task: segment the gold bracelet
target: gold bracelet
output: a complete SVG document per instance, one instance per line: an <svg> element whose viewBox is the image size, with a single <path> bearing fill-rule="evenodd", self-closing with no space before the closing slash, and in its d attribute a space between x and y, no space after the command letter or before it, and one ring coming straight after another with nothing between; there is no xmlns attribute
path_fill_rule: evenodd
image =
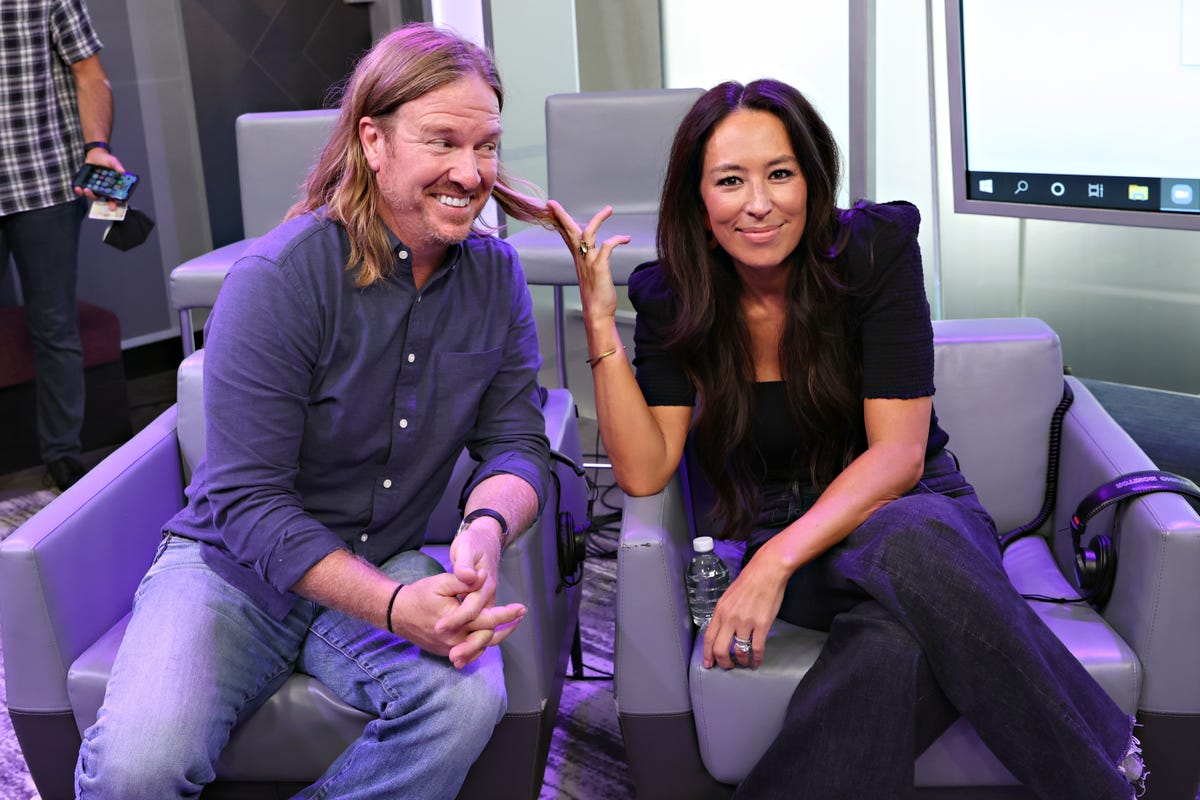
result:
<svg viewBox="0 0 1200 800"><path fill-rule="evenodd" d="M615 347L611 349L593 357L586 359L586 362L589 366L594 368L598 362L605 358L615 354L618 350L622 348Z"/></svg>

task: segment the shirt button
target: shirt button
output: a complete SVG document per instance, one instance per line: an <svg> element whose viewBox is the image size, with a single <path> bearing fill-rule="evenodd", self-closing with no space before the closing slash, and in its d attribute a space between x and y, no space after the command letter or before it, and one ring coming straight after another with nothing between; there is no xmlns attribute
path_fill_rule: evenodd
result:
<svg viewBox="0 0 1200 800"><path fill-rule="evenodd" d="M383 486L386 490L386 488L391 488L392 484L392 480L390 479L385 479L383 482Z"/></svg>
<svg viewBox="0 0 1200 800"><path fill-rule="evenodd" d="M401 419L399 422L399 427L403 429L408 427L408 420L406 419Z"/></svg>
<svg viewBox="0 0 1200 800"><path fill-rule="evenodd" d="M398 253L398 257L402 260L406 260L409 255L408 251L404 250L400 250Z"/></svg>
<svg viewBox="0 0 1200 800"><path fill-rule="evenodd" d="M365 542L369 541L368 540L368 534L365 533L360 536L360 541Z"/></svg>
<svg viewBox="0 0 1200 800"><path fill-rule="evenodd" d="M408 354L407 359L408 363L413 363L415 360L415 354L412 353Z"/></svg>

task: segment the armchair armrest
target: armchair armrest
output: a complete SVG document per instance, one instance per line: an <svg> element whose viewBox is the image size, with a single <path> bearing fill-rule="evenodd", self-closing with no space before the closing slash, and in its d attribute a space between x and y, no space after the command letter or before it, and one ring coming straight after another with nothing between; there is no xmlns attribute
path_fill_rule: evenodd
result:
<svg viewBox="0 0 1200 800"><path fill-rule="evenodd" d="M499 603L520 602L527 606L526 616L510 636L500 645L504 657L509 713L539 714L547 698L557 701L558 692L554 684L562 681L581 597L579 586L569 589L560 586L557 520L559 511L569 511L577 524L585 523L586 489L583 479L563 464L552 463L563 490L557 498L552 480L546 504L540 517L507 548L502 559L497 594ZM550 447L580 463L582 456L573 399L569 391L557 389L549 392L543 410Z"/></svg>
<svg viewBox="0 0 1200 800"><path fill-rule="evenodd" d="M683 577L691 556L691 536L681 478L677 473L663 491L647 497L626 497L618 548L618 573L614 670L616 703L621 714L673 714L689 712L688 671L694 639Z"/></svg>
<svg viewBox="0 0 1200 800"><path fill-rule="evenodd" d="M568 600L566 593L556 593L557 580L552 519L539 519L509 546L502 559L497 590L497 603L521 602L527 609L526 616L508 638L500 645L504 661L509 713L532 714L541 713L543 703L555 679L560 653L565 653L564 637L569 637L574 628L564 630L566 619L565 606Z"/></svg>
<svg viewBox="0 0 1200 800"><path fill-rule="evenodd" d="M176 410L174 405L31 519L0 545L0 624L2 628L9 709L37 713L69 711L66 683L67 670L76 657L129 611L134 591L149 565L161 536L162 525L184 504L176 431Z"/></svg>
<svg viewBox="0 0 1200 800"><path fill-rule="evenodd" d="M1196 679L1195 665L1200 662L1200 637L1196 637L1196 616L1200 609L1200 589L1195 578L1200 572L1200 518L1183 497L1165 492L1143 496L1102 512L1089 522L1085 538L1102 531L1114 537L1119 553L1116 584L1103 616L1137 654L1144 671L1140 708L1144 711L1200 715L1200 683ZM1069 517L1083 497L1101 484L1127 472L1156 468L1153 463L1078 380L1067 378L1076 398L1063 424L1063 447L1055 525L1055 531L1069 531ZM1069 535L1060 534L1053 546L1064 571L1070 572L1073 553Z"/></svg>
<svg viewBox="0 0 1200 800"><path fill-rule="evenodd" d="M508 708L490 743L470 770L459 797L491 797L497 793L496 774L518 777L508 781L505 796L534 796L541 784L561 695L567 660L579 610L581 587L562 587L558 557L558 512L569 512L580 525L586 515L586 487L581 476L565 465L552 461L552 467L562 486L556 500L553 482L542 515L507 548L501 561L497 598L500 603L523 602L528 610L521 623L500 646L504 661ZM543 407L549 447L580 464L582 457L573 399L567 390L551 390Z"/></svg>
<svg viewBox="0 0 1200 800"><path fill-rule="evenodd" d="M217 248L184 262L172 269L169 280L169 296L174 309L184 311L193 308L212 307L228 270L257 239L245 238Z"/></svg>

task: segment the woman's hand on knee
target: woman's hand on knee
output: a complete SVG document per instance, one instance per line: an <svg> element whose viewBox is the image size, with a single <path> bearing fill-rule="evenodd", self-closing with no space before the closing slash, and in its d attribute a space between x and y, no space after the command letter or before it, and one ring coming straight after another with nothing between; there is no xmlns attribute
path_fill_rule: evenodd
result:
<svg viewBox="0 0 1200 800"><path fill-rule="evenodd" d="M748 667L757 668L764 661L767 636L781 605L785 583L779 583L774 576L761 574L752 568L753 559L722 596L705 631L703 655L703 666L710 669L714 664L723 668Z"/></svg>

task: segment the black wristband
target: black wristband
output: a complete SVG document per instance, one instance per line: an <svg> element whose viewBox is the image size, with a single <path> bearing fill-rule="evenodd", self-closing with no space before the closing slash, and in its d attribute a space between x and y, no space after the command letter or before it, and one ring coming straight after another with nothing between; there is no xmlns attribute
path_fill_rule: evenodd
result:
<svg viewBox="0 0 1200 800"><path fill-rule="evenodd" d="M392 614L395 601L401 589L404 588L404 583L399 583L393 592L387 605L386 620L387 629L389 633L394 633L392 622Z"/></svg>
<svg viewBox="0 0 1200 800"><path fill-rule="evenodd" d="M110 145L104 141L91 141L93 142L88 142L83 145L83 150L85 154L93 149L99 148L109 152L111 152Z"/></svg>
<svg viewBox="0 0 1200 800"><path fill-rule="evenodd" d="M506 519L498 512L489 508L479 508L470 512L464 517L460 526L460 530L466 527L473 521L482 517L489 517L495 520L499 523L501 535L501 542L502 548L507 542L509 529Z"/></svg>

